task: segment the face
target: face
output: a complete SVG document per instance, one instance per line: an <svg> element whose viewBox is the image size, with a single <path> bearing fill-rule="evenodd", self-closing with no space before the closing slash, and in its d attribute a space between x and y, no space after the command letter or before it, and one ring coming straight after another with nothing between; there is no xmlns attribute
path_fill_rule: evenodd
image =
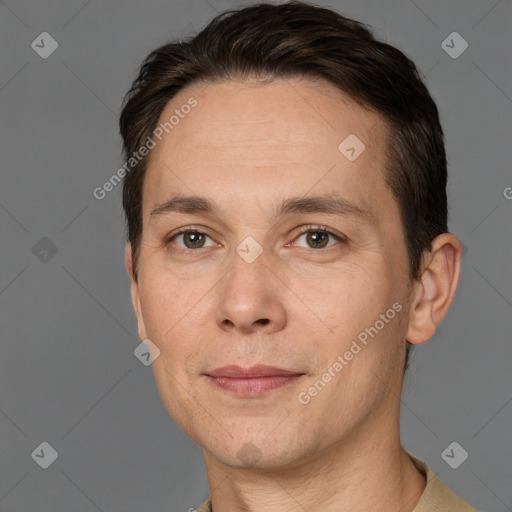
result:
<svg viewBox="0 0 512 512"><path fill-rule="evenodd" d="M398 408L390 402L389 388L399 395L403 369L409 290L407 253L397 204L384 182L386 126L381 116L363 108L326 82L294 79L263 85L245 82L195 84L185 89L168 104L160 119L165 122L193 96L198 102L152 150L143 189L143 231L137 282L132 281L132 296L141 339L150 339L161 352L152 365L161 398L177 424L213 458L232 467L286 467L305 460L365 429L385 424Z"/></svg>

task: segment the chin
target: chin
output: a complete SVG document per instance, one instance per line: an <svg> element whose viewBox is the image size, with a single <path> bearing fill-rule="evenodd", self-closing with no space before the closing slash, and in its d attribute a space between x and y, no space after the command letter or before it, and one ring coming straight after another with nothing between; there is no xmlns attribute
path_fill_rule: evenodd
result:
<svg viewBox="0 0 512 512"><path fill-rule="evenodd" d="M208 444L203 444L203 448L212 456L229 468L243 469L265 470L280 469L293 466L306 455L300 452L300 447L296 442L292 443L293 436L287 436L289 443L282 439L269 439L268 434L263 435L259 437L255 436L247 436L243 439L241 433L240 436L231 438L228 434L223 440L217 440L213 446L208 446Z"/></svg>

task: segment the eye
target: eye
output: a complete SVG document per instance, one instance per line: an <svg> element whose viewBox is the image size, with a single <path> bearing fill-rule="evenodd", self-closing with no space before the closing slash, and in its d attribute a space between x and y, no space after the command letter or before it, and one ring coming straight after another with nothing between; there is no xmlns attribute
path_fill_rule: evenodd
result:
<svg viewBox="0 0 512 512"><path fill-rule="evenodd" d="M327 248L333 245L337 242L345 242L346 240L323 227L308 226L306 230L303 230L301 234L291 243L296 246L297 241L304 238L308 249L322 249ZM331 238L331 243L329 243L329 238Z"/></svg>
<svg viewBox="0 0 512 512"><path fill-rule="evenodd" d="M166 246L172 242L173 242L180 248L186 250L202 249L203 248L216 245L210 237L206 234L197 230L185 229L170 236L166 241ZM210 239L212 243L206 245L206 239ZM176 241L181 240L181 244Z"/></svg>

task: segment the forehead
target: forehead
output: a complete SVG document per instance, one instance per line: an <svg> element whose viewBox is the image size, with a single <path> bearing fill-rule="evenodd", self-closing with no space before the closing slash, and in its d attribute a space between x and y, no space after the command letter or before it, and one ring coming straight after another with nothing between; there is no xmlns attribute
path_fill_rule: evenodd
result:
<svg viewBox="0 0 512 512"><path fill-rule="evenodd" d="M181 133L182 137L192 137L192 142L201 146L206 143L210 148L226 142L225 135L229 132L231 145L264 145L272 141L293 142L301 141L312 148L336 145L349 129L353 129L366 145L376 150L384 140L386 133L386 125L381 115L359 104L326 80L318 79L293 78L289 79L277 79L269 84L256 81L235 81L193 84L180 91L168 104L160 116L159 123L165 123L176 110L180 110L193 96L199 104L172 129L168 140L172 144L173 135Z"/></svg>
<svg viewBox="0 0 512 512"><path fill-rule="evenodd" d="M159 125L163 125L173 117L177 120L151 151L144 187L144 214L174 194L206 196L239 202L248 195L261 202L270 197L269 191L282 196L298 196L314 189L314 193L331 193L335 189L347 197L366 203L390 199L379 197L387 193L383 180L387 134L387 126L382 116L358 104L326 80L281 79L263 84L253 81L233 81L214 83L195 83L185 88L170 101L160 116ZM192 109L182 108L192 100L197 103Z"/></svg>

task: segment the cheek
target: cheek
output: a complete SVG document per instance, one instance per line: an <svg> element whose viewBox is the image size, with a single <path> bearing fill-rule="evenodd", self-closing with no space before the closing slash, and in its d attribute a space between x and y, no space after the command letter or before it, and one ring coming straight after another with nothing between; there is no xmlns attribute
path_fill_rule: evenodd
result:
<svg viewBox="0 0 512 512"><path fill-rule="evenodd" d="M297 319L302 324L302 328L317 333L312 339L319 364L318 372L323 372L337 361L338 356L348 354L346 366L342 371L342 377L336 379L330 390L350 388L354 381L371 386L374 376L368 369L378 372L379 362L387 361L390 367L395 365L400 336L400 316L393 308L393 304L398 303L405 309L399 289L395 285L389 270L381 266L379 270L369 271L367 266L352 265L327 277L310 279L296 279L291 287L307 303L307 316L298 314ZM364 393L357 400L364 400ZM387 381L390 375L382 376ZM381 315L386 316L383 321Z"/></svg>
<svg viewBox="0 0 512 512"><path fill-rule="evenodd" d="M173 375L184 375L194 363L197 353L208 340L208 334L212 332L212 324L214 316L213 306L208 291L212 288L214 281L199 279L194 280L188 279L181 280L166 272L148 271L140 286L141 292L142 314L148 337L160 348L162 357L155 362L157 367L164 365L167 370L172 370Z"/></svg>
<svg viewBox="0 0 512 512"><path fill-rule="evenodd" d="M150 271L141 275L140 289L141 299L141 310L148 337L164 350L172 339L175 331L179 329L180 323L190 313L194 303L193 283L189 281L182 285L178 282L169 278L165 273Z"/></svg>
<svg viewBox="0 0 512 512"><path fill-rule="evenodd" d="M388 284L376 278L374 274L369 272L365 269L355 266L346 266L327 273L323 272L306 278L295 275L291 288L307 307L308 316L316 316L324 325L327 335L331 337L335 334L342 339L349 337L365 326L369 322L374 322L382 308L388 309L387 302L389 294Z"/></svg>
<svg viewBox="0 0 512 512"><path fill-rule="evenodd" d="M162 333L169 329L172 325L173 321L173 313L169 314L168 307L169 301L176 301L175 297L176 291L171 288L161 281L156 279L144 279L140 285L141 305L142 316L149 336L161 338ZM176 315L179 312L175 311Z"/></svg>

